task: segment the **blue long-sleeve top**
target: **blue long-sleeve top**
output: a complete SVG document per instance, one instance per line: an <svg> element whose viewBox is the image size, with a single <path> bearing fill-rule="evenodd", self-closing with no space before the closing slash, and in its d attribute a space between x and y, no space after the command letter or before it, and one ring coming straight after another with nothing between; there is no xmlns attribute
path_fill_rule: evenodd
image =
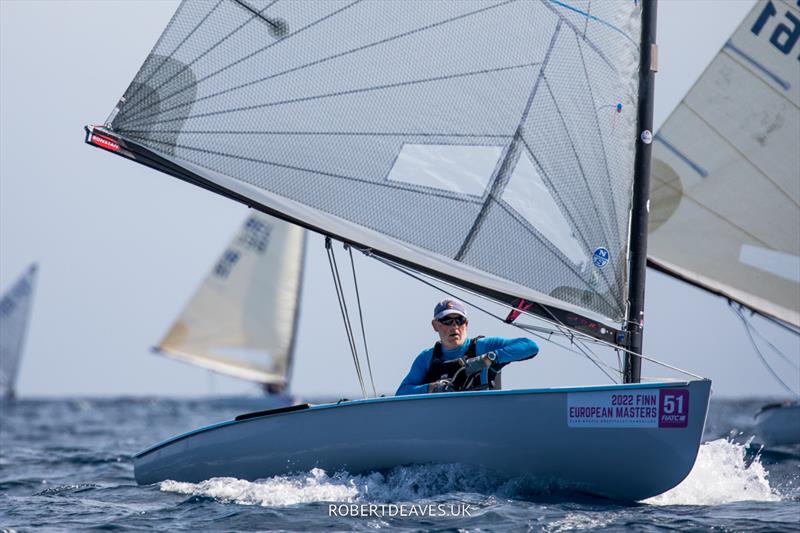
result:
<svg viewBox="0 0 800 533"><path fill-rule="evenodd" d="M476 349L477 356L493 351L497 354L496 364L506 364L511 362L524 360L534 357L539 351L538 345L532 340L525 338L510 339L499 337L485 337L477 340ZM421 352L414 361L409 372L397 390L396 395L422 394L428 392L428 383L424 382L433 356L434 348L432 347ZM468 339L462 345L455 349L449 350L442 347L442 360L447 361L463 357L472 339ZM481 374L481 383L485 384L488 379L488 373L485 369Z"/></svg>

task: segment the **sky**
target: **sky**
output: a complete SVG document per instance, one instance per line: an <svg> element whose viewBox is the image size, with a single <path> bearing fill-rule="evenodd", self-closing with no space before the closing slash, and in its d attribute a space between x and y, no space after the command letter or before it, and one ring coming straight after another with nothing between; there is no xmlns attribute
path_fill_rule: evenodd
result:
<svg viewBox="0 0 800 533"><path fill-rule="evenodd" d="M171 0L82 1L0 0L0 290L5 290L34 261L40 268L33 311L18 383L20 397L149 395L192 396L259 393L253 385L150 354L248 213L245 206L83 144L83 125L103 122L149 52L178 4ZM751 347L741 324L724 301L650 270L646 297L645 354L714 380L714 391L718 396L784 396ZM357 257L359 281L377 393L393 393L417 354L436 340L430 326L431 310L442 294L394 272L372 260ZM659 71L656 82L655 127L663 122L751 8L753 0L663 0L659 1ZM356 397L359 390L320 236L310 237L292 388L298 395ZM511 366L504 373L505 388L540 387L605 383L607 379L583 357L542 341L541 352L534 360ZM472 311L469 326L472 334L518 336L520 331ZM759 329L781 350L797 359L800 340L756 318ZM771 357L783 375L800 390L799 373ZM645 375L673 375L646 363Z"/></svg>

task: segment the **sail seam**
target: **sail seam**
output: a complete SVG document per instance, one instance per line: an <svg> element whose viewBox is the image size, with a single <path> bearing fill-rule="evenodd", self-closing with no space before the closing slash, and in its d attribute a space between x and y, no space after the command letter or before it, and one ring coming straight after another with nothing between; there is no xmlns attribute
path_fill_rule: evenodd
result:
<svg viewBox="0 0 800 533"><path fill-rule="evenodd" d="M753 167L777 189L791 202L796 206L800 208L800 203L789 195L780 184L767 174L728 138L712 124L708 121L703 116L684 101L683 105L703 122L707 127L713 131L738 154Z"/></svg>
<svg viewBox="0 0 800 533"><path fill-rule="evenodd" d="M739 58L727 52L725 47L719 52L730 59L735 63L747 71L762 84L775 94L780 96L781 99L785 101L797 110L800 110L800 105L799 105L791 99L786 96L786 94L778 90L772 85L768 83L749 66Z"/></svg>
<svg viewBox="0 0 800 533"><path fill-rule="evenodd" d="M400 183L387 183L383 181L375 181L318 170L244 156L232 154L181 144L174 144L147 138L141 138L145 144L150 143L213 155L273 166L293 170L326 176L360 183L401 190L412 193L438 197L476 205L481 202L473 198L445 194L437 189L420 187L419 189ZM131 136L134 140L137 136Z"/></svg>
<svg viewBox="0 0 800 533"><path fill-rule="evenodd" d="M342 12L360 2L362 0L357 0L325 16L294 32L289 34L282 39L273 42L216 71L215 71L196 81L199 83L208 79L280 43ZM146 106L139 110L139 114L174 97L189 89L189 87L185 87L166 96L159 102L155 102ZM229 34L209 49L189 63L190 66L203 57L214 48L231 35ZM182 104L175 107L156 111L156 113L143 117L137 118L137 120L147 118L188 104ZM234 33L251 21L254 17L253 16L231 33Z"/></svg>
<svg viewBox="0 0 800 533"><path fill-rule="evenodd" d="M593 288L590 283L581 276L579 271L575 267L573 263L565 258L563 253L548 240L544 238L539 239L554 256L582 282L585 286L599 297L612 309L616 307L614 303L606 299L604 295ZM505 202L501 200L496 200L498 205L519 223L527 228L529 232L540 235L539 231L515 210Z"/></svg>
<svg viewBox="0 0 800 533"><path fill-rule="evenodd" d="M547 0L552 3L558 5L583 16L588 20L589 19L593 20L617 32L625 37L631 43L638 48L639 45L628 35L623 30L600 18L557 0Z"/></svg>
<svg viewBox="0 0 800 533"><path fill-rule="evenodd" d="M183 103L173 107L157 111L153 114L137 119L141 120L188 105L221 95L287 74L313 66L382 44L440 26L517 1L518 0L508 0L501 4L493 5L426 26L418 28L358 47L349 50L341 53L314 61L230 88L203 97L191 102ZM262 52L277 43L273 43L226 67L199 79L198 83L202 82L239 63ZM162 102L172 98L187 89L185 88L177 92L167 96ZM291 34L291 37L311 26L310 25ZM151 105L139 111L144 112L155 104ZM348 8L358 2L354 2L341 10Z"/></svg>
<svg viewBox="0 0 800 533"><path fill-rule="evenodd" d="M556 25L548 47L518 123L513 136L504 154L501 162L488 187L486 198L478 214L454 258L460 262L468 252L488 214L494 198L500 198L519 160L519 139L523 137L521 133L534 99L538 91L539 85L544 75L544 71L548 64L561 28L560 20Z"/></svg>
<svg viewBox="0 0 800 533"><path fill-rule="evenodd" d="M543 167L531 148L523 137L522 141L528 153L540 172L540 174L557 202L560 208L566 207L566 205L548 173ZM575 219L571 210L567 209L560 209L568 218L572 229L576 232L583 244L586 250L590 249L589 242L581 229L580 225L576 223ZM597 293L606 303L610 303L598 292ZM611 305L611 308L616 308L618 313L620 310L617 305Z"/></svg>
<svg viewBox="0 0 800 533"><path fill-rule="evenodd" d="M216 10L220 6L224 0L219 0L214 6L202 19L173 49L167 56L163 56L165 60L147 76L147 78L141 81L135 92L130 95L127 100L134 100L140 93L146 85L157 73L161 71L162 66L167 63L166 60L172 58L177 51L183 46ZM180 74L177 72L153 89L156 90L172 80ZM154 50L157 48L159 43L157 42ZM167 33L165 29L164 35Z"/></svg>
<svg viewBox="0 0 800 533"><path fill-rule="evenodd" d="M560 19L560 21L570 28L575 34L580 34L580 30L567 18L550 4L551 0L541 0L544 6ZM583 40L592 48L614 73L618 73L614 64L592 40L588 39Z"/></svg>
<svg viewBox="0 0 800 533"><path fill-rule="evenodd" d="M725 52L726 48L734 52L749 64L756 68L769 77L786 91L790 91L791 83L787 82L733 44L730 38L725 44L720 52ZM724 54L755 74L750 67L745 66L740 60L736 60L730 53ZM779 91L775 91L781 94Z"/></svg>
<svg viewBox="0 0 800 533"><path fill-rule="evenodd" d="M358 88L297 98L264 103L196 114L186 118L182 117L144 123L143 125L151 126L194 119L252 110L260 109L316 100L350 95L355 94L420 84L444 81L461 78L495 73L528 68L541 64L534 62L515 65L470 71L454 74L406 81L376 86ZM139 118L128 123L141 122L145 118ZM168 110L164 110L161 115ZM126 131L123 126L122 131Z"/></svg>
<svg viewBox="0 0 800 533"><path fill-rule="evenodd" d="M773 246L759 238L733 222L726 217L694 198L681 188L676 187L663 181L664 186L674 190L676 192L682 197L692 202L702 209L706 211L749 237L763 246L771 250L776 250Z"/></svg>
<svg viewBox="0 0 800 533"><path fill-rule="evenodd" d="M595 200L585 172L568 127L557 100L550 86L546 76L544 78L545 86L551 97L557 114L561 120L567 139L571 148L587 191L592 207L593 213L599 213L600 211ZM606 282L609 289L618 289L616 283L612 284L607 275L606 269L598 269L601 275ZM605 224L598 217L598 221L603 238L606 243L610 241L605 229ZM587 247L590 252L596 245Z"/></svg>
<svg viewBox="0 0 800 533"><path fill-rule="evenodd" d="M606 173L608 183L609 197L611 201L611 206L614 226L619 226L619 219L614 192L611 181L611 173L609 168L608 161L605 151L606 145L596 114L592 121L597 131L598 136L600 140L602 158ZM586 80L586 83L592 103L597 104L593 94L585 59L578 35L575 33L576 42ZM615 231L615 241L618 248L621 249L622 245L619 234Z"/></svg>

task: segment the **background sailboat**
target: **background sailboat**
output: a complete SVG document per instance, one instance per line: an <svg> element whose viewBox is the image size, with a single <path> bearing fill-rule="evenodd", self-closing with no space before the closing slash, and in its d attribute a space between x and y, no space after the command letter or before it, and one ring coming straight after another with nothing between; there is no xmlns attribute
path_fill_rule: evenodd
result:
<svg viewBox="0 0 800 533"><path fill-rule="evenodd" d="M163 355L217 372L257 383L269 394L284 392L288 385L293 358L302 284L303 261L305 250L305 233L302 229L264 214L252 211L165 336L154 350Z"/></svg>
<svg viewBox="0 0 800 533"><path fill-rule="evenodd" d="M32 306L33 295L38 267L33 263L27 270L0 299L0 399L13 399L16 395L16 380L22 358L25 339Z"/></svg>
<svg viewBox="0 0 800 533"><path fill-rule="evenodd" d="M728 299L742 319L753 346L776 381L795 401L770 405L757 414L759 438L769 444L800 442L800 408L795 402L800 391L800 354L771 353L772 364L762 353L759 343L767 350L771 344L760 338L745 314L749 310L800 336L800 95L800 64L797 26L800 14L797 3L773 0L756 4L657 134L653 152L648 260L651 267Z"/></svg>

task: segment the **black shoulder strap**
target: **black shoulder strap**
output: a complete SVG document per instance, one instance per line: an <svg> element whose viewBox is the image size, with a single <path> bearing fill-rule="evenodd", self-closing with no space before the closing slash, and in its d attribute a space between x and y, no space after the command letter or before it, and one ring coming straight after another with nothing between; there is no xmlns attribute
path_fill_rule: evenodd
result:
<svg viewBox="0 0 800 533"><path fill-rule="evenodd" d="M443 354L441 342L437 341L434 346L432 358L429 367L437 363L440 363L443 357Z"/></svg>
<svg viewBox="0 0 800 533"><path fill-rule="evenodd" d="M473 339L471 339L470 344L467 349L464 356L465 360L476 356L477 346L477 341L485 336L478 335Z"/></svg>

